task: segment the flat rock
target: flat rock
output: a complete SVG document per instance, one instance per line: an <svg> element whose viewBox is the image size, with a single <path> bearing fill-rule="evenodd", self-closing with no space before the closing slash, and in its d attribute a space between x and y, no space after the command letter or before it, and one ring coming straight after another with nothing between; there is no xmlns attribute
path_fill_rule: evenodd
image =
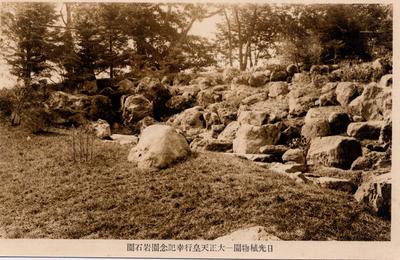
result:
<svg viewBox="0 0 400 260"><path fill-rule="evenodd" d="M223 140L233 142L236 136L236 133L240 126L240 123L236 121L231 121L218 136L219 141L220 140Z"/></svg>
<svg viewBox="0 0 400 260"><path fill-rule="evenodd" d="M236 156L240 158L250 160L256 162L266 162L264 163L270 162L274 162L278 160L279 159L275 156L271 154L233 154Z"/></svg>
<svg viewBox="0 0 400 260"><path fill-rule="evenodd" d="M137 136L133 135L128 135L116 134L112 134L110 137L112 140L117 142L121 145L131 144L136 145L138 142L139 138Z"/></svg>
<svg viewBox="0 0 400 260"><path fill-rule="evenodd" d="M236 133L236 137L233 141L233 150L235 153L246 154L251 154L258 153L260 148L265 145L272 144L276 144L279 139L280 135L280 131L277 126L272 124L268 124L260 126L255 126L247 124L242 124Z"/></svg>
<svg viewBox="0 0 400 260"><path fill-rule="evenodd" d="M352 137L354 137L358 139L379 139L380 133L384 125L384 121L369 121L367 122L360 122L350 123L348 126L347 130L347 134Z"/></svg>
<svg viewBox="0 0 400 260"><path fill-rule="evenodd" d="M304 164L305 162L305 155L303 150L298 148L296 149L290 149L285 152L282 156L282 160L285 162L295 162L300 164Z"/></svg>
<svg viewBox="0 0 400 260"><path fill-rule="evenodd" d="M350 193L354 193L356 191L357 187L353 182L348 179L344 179L328 177L320 177L318 178L312 178L313 183L314 183L324 188L326 188L341 191Z"/></svg>
<svg viewBox="0 0 400 260"><path fill-rule="evenodd" d="M294 173L299 172L303 172L306 170L306 166L304 164L292 163L285 163L285 164L277 162L272 162L274 163L260 163L259 165L270 170L281 174Z"/></svg>
<svg viewBox="0 0 400 260"><path fill-rule="evenodd" d="M260 146L259 152L262 154L272 154L282 156L289 148L288 146L282 145L266 145L261 147Z"/></svg>
<svg viewBox="0 0 400 260"><path fill-rule="evenodd" d="M221 140L209 138L204 139L200 138L197 138L190 143L190 147L192 150L201 151L207 151L224 152L229 150L232 149L232 142Z"/></svg>
<svg viewBox="0 0 400 260"><path fill-rule="evenodd" d="M307 162L311 164L317 165L321 165L331 167L335 167L345 169L349 169L353 161L362 154L360 142L353 138L340 136L328 136L326 137L317 137L312 140L308 151L307 158Z"/></svg>

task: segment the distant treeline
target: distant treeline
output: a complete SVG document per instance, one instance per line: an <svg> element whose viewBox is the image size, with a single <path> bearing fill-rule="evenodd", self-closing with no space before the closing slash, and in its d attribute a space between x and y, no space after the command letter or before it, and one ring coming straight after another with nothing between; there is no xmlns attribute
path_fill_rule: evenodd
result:
<svg viewBox="0 0 400 260"><path fill-rule="evenodd" d="M1 48L7 55L6 59L12 68L12 73L29 85L33 78L47 78L54 69L66 79L76 81L87 80L102 72L107 72L111 79L119 76L127 71L133 75L143 74L147 71L160 71L166 73L172 73L187 69L196 69L217 64L217 58L232 66L237 66L242 70L258 65L260 61L279 54L287 63L302 64L335 63L344 59L358 59L367 60L392 52L392 5L365 4L339 5L273 5L239 4L235 5L209 4L137 3L66 3L62 4L50 3L2 3L1 14L2 35ZM216 15L220 16L216 41L189 34L194 23Z"/></svg>

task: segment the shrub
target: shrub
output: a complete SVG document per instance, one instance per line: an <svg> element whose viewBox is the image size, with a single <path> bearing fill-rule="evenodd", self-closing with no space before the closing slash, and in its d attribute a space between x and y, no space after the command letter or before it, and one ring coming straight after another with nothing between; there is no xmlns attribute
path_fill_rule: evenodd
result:
<svg viewBox="0 0 400 260"><path fill-rule="evenodd" d="M73 127L69 145L70 156L69 156L72 161L76 163L85 163L93 161L95 150L95 144L94 146L95 137L92 128L87 124L78 128Z"/></svg>
<svg viewBox="0 0 400 260"><path fill-rule="evenodd" d="M12 91L12 89L0 89L0 117L5 118L7 118L11 116L13 109L15 100Z"/></svg>
<svg viewBox="0 0 400 260"><path fill-rule="evenodd" d="M342 67L343 74L342 75L341 80L344 81L355 81L363 83L368 83L372 81L373 81L374 75L374 70L371 65L370 63L353 64L353 62L349 62L347 66Z"/></svg>

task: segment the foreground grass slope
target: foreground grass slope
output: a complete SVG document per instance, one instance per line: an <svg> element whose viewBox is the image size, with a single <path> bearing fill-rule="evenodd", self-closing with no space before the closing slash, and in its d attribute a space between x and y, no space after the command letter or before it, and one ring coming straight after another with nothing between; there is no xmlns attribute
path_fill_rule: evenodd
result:
<svg viewBox="0 0 400 260"><path fill-rule="evenodd" d="M29 140L23 131L8 127L0 123L0 226L6 238L96 238L119 239L213 239L236 229L253 225L264 225L272 234L286 240L390 240L390 222L376 217L365 208L357 204L350 195L309 185L299 184L290 179L268 171L247 161L220 154L206 154L192 155L190 159L169 169L151 173L140 171L126 161L130 147L96 141L96 157L90 164L79 164L71 162L70 141L68 133L36 136Z"/></svg>

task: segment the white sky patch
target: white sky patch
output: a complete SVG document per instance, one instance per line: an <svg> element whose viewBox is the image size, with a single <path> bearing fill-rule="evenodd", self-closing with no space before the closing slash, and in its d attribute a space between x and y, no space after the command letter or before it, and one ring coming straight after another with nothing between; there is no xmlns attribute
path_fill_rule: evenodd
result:
<svg viewBox="0 0 400 260"><path fill-rule="evenodd" d="M211 40L214 40L216 35L217 29L217 28L216 24L222 21L223 17L219 15L216 15L209 18L207 18L200 22L196 21L189 32L190 34L205 37Z"/></svg>

